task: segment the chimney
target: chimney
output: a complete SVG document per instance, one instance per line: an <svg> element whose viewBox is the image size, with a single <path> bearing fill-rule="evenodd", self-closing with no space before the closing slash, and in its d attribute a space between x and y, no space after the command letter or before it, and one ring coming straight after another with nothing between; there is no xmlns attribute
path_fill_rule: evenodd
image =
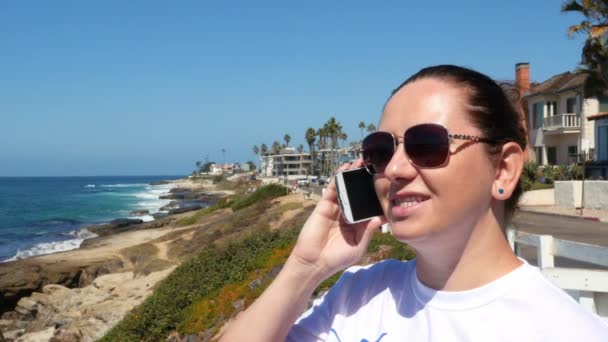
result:
<svg viewBox="0 0 608 342"><path fill-rule="evenodd" d="M530 90L530 64L526 62L524 63L517 63L515 67L516 75L516 84L519 91L520 98L521 97Z"/></svg>
<svg viewBox="0 0 608 342"><path fill-rule="evenodd" d="M521 123L524 128L526 137L527 144L524 154L524 160L527 161L531 160L531 152L529 142L530 141L529 132L528 103L522 98L530 89L530 64L526 62L524 63L517 63L515 67L516 79L516 85L519 92L519 100L517 106L517 108L521 115Z"/></svg>

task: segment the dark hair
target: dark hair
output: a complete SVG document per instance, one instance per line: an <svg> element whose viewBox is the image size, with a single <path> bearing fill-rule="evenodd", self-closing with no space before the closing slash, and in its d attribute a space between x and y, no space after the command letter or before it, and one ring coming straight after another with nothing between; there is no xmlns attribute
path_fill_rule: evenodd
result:
<svg viewBox="0 0 608 342"><path fill-rule="evenodd" d="M488 145L488 153L493 156L500 152L503 144L511 141L517 143L525 152L526 146L526 134L522 122L522 116L508 97L514 98L513 94L506 95L503 89L494 80L483 74L467 68L451 65L438 65L425 68L410 77L392 92L391 97L403 87L408 84L421 79L434 78L453 82L459 85L463 85L468 95L469 112L474 125L481 131L484 138L496 141L497 143ZM519 182L510 198L505 201L505 222L509 221L516 207L523 190Z"/></svg>

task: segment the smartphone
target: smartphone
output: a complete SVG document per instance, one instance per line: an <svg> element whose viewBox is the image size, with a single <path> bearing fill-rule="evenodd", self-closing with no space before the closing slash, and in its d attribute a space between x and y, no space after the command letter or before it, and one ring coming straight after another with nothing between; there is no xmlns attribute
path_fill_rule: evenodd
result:
<svg viewBox="0 0 608 342"><path fill-rule="evenodd" d="M338 172L335 177L338 200L343 216L348 223L356 223L372 219L374 216L384 215L376 194L373 177L365 168L357 168Z"/></svg>

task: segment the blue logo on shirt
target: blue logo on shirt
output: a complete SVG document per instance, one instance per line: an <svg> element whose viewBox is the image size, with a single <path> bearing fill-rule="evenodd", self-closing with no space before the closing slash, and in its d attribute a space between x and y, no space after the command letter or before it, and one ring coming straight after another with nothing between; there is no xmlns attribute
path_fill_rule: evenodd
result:
<svg viewBox="0 0 608 342"><path fill-rule="evenodd" d="M331 331L335 336L339 342L342 342L338 335L336 331L332 328ZM375 342L380 342L382 338L386 335L387 335L386 331L385 333L382 333ZM364 338L363 340L362 338L360 342L370 342L370 341Z"/></svg>

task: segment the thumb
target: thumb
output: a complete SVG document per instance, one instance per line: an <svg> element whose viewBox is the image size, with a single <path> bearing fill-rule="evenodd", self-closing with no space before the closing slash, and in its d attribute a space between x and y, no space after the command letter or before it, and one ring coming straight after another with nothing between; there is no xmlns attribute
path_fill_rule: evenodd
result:
<svg viewBox="0 0 608 342"><path fill-rule="evenodd" d="M363 235L363 239L367 242L371 241L372 238L375 232L378 231L381 225L388 222L388 221L384 215L375 217L369 221L365 228L364 234Z"/></svg>

